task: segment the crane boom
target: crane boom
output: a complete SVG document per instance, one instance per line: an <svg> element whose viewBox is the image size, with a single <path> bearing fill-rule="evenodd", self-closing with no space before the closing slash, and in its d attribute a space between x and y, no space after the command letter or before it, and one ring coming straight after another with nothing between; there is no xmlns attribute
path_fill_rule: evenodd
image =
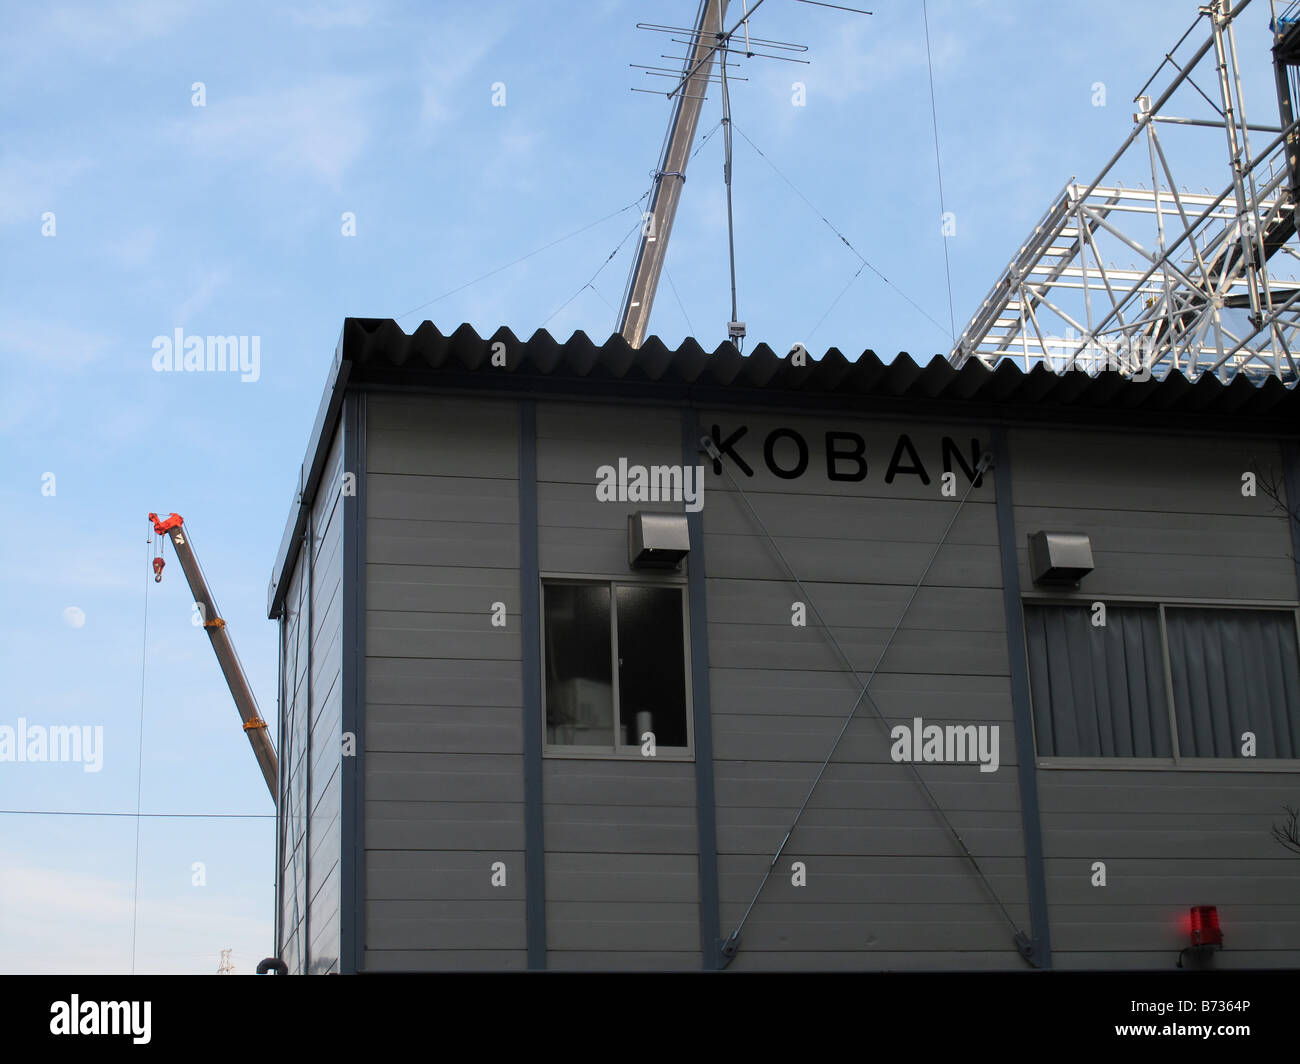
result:
<svg viewBox="0 0 1300 1064"><path fill-rule="evenodd" d="M725 62L726 54L720 50L720 23L725 14L728 0L702 0L684 70L687 75L675 93L674 111L658 169L655 174L653 191L621 309L618 330L631 346L639 347L644 339L679 199L691 148L696 132L715 51L719 62Z"/></svg>
<svg viewBox="0 0 1300 1064"><path fill-rule="evenodd" d="M196 604L199 608L203 627L207 633L243 723L244 729L274 802L277 794L278 766L276 754L254 696L216 603L208 587L180 515L172 512L165 520L150 512L149 517L158 536L168 536L172 542ZM160 582L162 573L162 560L160 556L154 560L155 580Z"/></svg>

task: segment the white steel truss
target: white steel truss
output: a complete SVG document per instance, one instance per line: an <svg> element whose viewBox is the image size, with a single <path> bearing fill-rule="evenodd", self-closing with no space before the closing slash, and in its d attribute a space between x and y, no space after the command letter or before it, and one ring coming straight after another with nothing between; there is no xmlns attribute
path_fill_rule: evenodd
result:
<svg viewBox="0 0 1300 1064"><path fill-rule="evenodd" d="M1088 185L1071 180L1051 205L962 332L949 357L956 367L974 358L992 367L1005 359L1053 370L1079 369L1094 375L1110 368L1138 380L1180 372L1191 379L1210 372L1225 381L1240 372L1257 381L1271 375L1295 383L1300 352L1300 281L1295 278L1297 158L1297 66L1300 62L1300 0L1293 0L1280 15L1273 0L1272 49L1280 124L1265 126L1247 124L1233 23L1252 1L1210 0L1140 93L1134 129L1100 174ZM1215 153L1227 163L1228 181L1221 192L1190 193L1175 180L1175 168L1191 160L1197 172L1205 171L1207 136L1219 142ZM1189 58L1177 59L1178 51L1204 19L1211 34ZM1153 102L1146 90L1169 66L1174 76ZM1128 187L1119 179L1136 175L1152 184ZM1199 145L1171 143L1192 136L1203 138ZM1117 254L1131 261L1126 268L1114 266Z"/></svg>

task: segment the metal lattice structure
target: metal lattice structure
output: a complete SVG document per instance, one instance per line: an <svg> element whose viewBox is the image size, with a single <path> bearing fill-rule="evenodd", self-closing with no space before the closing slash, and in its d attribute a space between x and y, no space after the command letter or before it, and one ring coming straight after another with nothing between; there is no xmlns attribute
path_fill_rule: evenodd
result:
<svg viewBox="0 0 1300 1064"><path fill-rule="evenodd" d="M1110 368L1140 380L1180 372L1191 379L1210 372L1224 381L1240 372L1257 381L1271 375L1294 383L1300 354L1300 282L1296 278L1297 105L1297 69L1300 64L1300 0L1271 15L1272 50L1280 123L1271 127L1247 123L1234 23L1252 1L1211 0L1136 96L1135 128L1098 176L1087 185L1071 180L1053 202L958 338L949 358L956 367L974 358L992 367L1003 360L1097 373ZM1216 154L1227 164L1228 181L1221 192L1192 193L1179 184L1174 173L1186 162L1200 175ZM1194 51L1179 58L1179 51L1206 20L1210 36ZM1152 83L1172 70L1171 80L1153 100ZM1152 182L1127 188L1120 178ZM1131 261L1116 268L1116 255Z"/></svg>

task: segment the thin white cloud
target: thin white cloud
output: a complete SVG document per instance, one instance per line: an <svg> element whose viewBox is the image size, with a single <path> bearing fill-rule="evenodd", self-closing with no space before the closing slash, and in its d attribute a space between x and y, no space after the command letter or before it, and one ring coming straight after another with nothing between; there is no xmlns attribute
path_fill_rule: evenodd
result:
<svg viewBox="0 0 1300 1064"><path fill-rule="evenodd" d="M182 142L222 166L251 165L291 177L307 174L337 187L346 170L363 153L372 123L368 98L372 86L364 79L338 75L324 75L305 82L253 95L223 98L219 81L207 85L207 107L198 109L175 128Z"/></svg>
<svg viewBox="0 0 1300 1064"><path fill-rule="evenodd" d="M210 304L212 296L225 284L226 276L224 272L217 271L204 273L195 289L180 305L175 311L174 324L183 327L189 322L191 315L206 308Z"/></svg>
<svg viewBox="0 0 1300 1064"><path fill-rule="evenodd" d="M32 232L38 232L42 224L41 215L47 211L55 211L56 235L51 239L57 239L59 190L71 183L91 163L85 158L56 158L37 160L11 155L0 156L0 225L22 223L32 226Z"/></svg>
<svg viewBox="0 0 1300 1064"><path fill-rule="evenodd" d="M326 30L338 28L358 28L366 25L374 18L375 10L373 5L362 2L339 2L311 8L301 8L292 10L289 15L295 23L319 30Z"/></svg>
<svg viewBox="0 0 1300 1064"><path fill-rule="evenodd" d="M0 970L8 974L117 974L131 971L132 883L110 879L67 868L36 865L14 853L0 855L5 874L0 879L0 939L6 943ZM193 900L141 898L137 921L136 970L140 972L198 973L215 971L222 947L235 949L236 967L247 975L270 947L272 922L252 916L237 899L209 892L212 888L193 888Z"/></svg>
<svg viewBox="0 0 1300 1064"><path fill-rule="evenodd" d="M49 369L79 370L100 358L109 345L109 339L103 335L60 322L32 318L20 319L8 318L0 322L0 359L17 359Z"/></svg>
<svg viewBox="0 0 1300 1064"><path fill-rule="evenodd" d="M114 2L56 4L46 9L34 32L36 39L42 40L44 55L56 54L68 47L94 52L101 58L118 51L170 33L194 11L193 5L176 4L171 0L118 0Z"/></svg>

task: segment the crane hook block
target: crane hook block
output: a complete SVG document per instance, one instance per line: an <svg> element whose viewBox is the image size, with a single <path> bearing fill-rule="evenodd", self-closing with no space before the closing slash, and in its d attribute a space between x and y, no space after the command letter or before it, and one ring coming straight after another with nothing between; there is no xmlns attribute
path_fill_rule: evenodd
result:
<svg viewBox="0 0 1300 1064"><path fill-rule="evenodd" d="M165 534L174 528L180 527L183 523L183 518L178 514L173 512L165 519L160 519L158 515L152 512L148 516L149 520L153 522L155 533L161 536Z"/></svg>
<svg viewBox="0 0 1300 1064"><path fill-rule="evenodd" d="M153 558L153 566L155 582L161 582L163 569L165 564L164 559L160 556Z"/></svg>

